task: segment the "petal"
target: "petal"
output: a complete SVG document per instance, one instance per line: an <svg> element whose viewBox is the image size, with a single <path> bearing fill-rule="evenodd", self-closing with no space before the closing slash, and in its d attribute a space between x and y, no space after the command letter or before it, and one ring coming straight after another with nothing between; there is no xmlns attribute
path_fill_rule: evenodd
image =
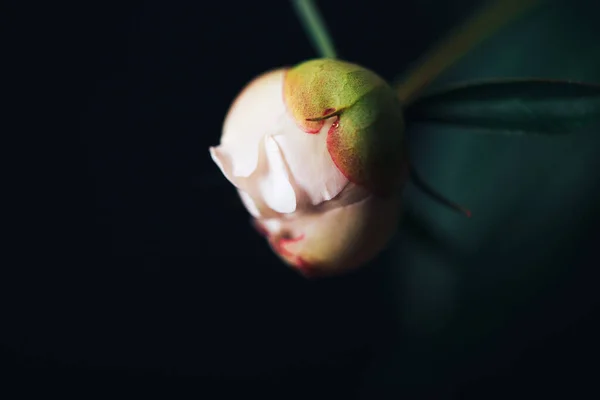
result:
<svg viewBox="0 0 600 400"><path fill-rule="evenodd" d="M266 174L260 180L259 189L266 204L275 211L281 213L293 213L296 209L296 197L294 189L290 182L285 161L283 160L281 152L277 143L271 136L265 137L264 146L268 167Z"/></svg>
<svg viewBox="0 0 600 400"><path fill-rule="evenodd" d="M271 218L273 219L268 219L261 221L262 226L270 233L268 234L275 236L275 235L279 235L282 228L281 220L276 218Z"/></svg>
<svg viewBox="0 0 600 400"><path fill-rule="evenodd" d="M330 118L325 123L318 134L309 134L301 130L290 117L286 116L279 133L273 137L279 145L293 177L296 185L304 191L309 198L312 205L316 205L329 200L337 196L349 182L347 179L335 165L327 149L326 141L328 132L337 117Z"/></svg>
<svg viewBox="0 0 600 400"><path fill-rule="evenodd" d="M386 246L396 230L399 220L400 198L398 194L387 198L379 198L370 196L358 202L319 213L305 214L291 220L285 220L282 230L289 238L300 238L300 240L286 240L283 246L284 254L278 254L289 263L298 267L298 259L313 265L319 275L337 275L359 267L373 258Z"/></svg>
<svg viewBox="0 0 600 400"><path fill-rule="evenodd" d="M233 160L229 151L226 146L221 145L216 147L210 147L209 149L211 157L217 165L223 174L233 185L237 187L235 177L233 173Z"/></svg>
<svg viewBox="0 0 600 400"><path fill-rule="evenodd" d="M284 75L284 70L277 70L265 74L255 79L245 88L232 105L224 122L221 144L227 147L232 163L231 174L234 176L247 177L257 168L259 148L262 139L265 134L285 112L282 96L282 90Z"/></svg>
<svg viewBox="0 0 600 400"><path fill-rule="evenodd" d="M246 192L242 190L238 190L239 195L242 201L242 202L250 214L255 218L260 218L261 214L256 204L250 195Z"/></svg>

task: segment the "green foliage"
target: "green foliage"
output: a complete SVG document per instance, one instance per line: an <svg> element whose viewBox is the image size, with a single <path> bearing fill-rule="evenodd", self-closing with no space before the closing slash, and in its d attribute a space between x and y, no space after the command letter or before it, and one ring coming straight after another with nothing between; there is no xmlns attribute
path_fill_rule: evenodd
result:
<svg viewBox="0 0 600 400"><path fill-rule="evenodd" d="M506 134L562 134L575 132L588 124L600 121L600 85L576 83L565 81L527 80L515 80L507 79L459 85L420 98L406 107L406 119L412 123L423 122L443 123L468 128L476 128L477 133L481 131Z"/></svg>

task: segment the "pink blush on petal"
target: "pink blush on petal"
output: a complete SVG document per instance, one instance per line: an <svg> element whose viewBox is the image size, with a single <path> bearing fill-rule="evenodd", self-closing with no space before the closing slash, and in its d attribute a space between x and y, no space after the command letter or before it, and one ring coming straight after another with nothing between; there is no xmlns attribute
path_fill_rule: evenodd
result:
<svg viewBox="0 0 600 400"><path fill-rule="evenodd" d="M300 241L304 238L304 234L302 234L294 238L281 238L276 241L274 245L275 248L278 253L286 257L294 257L294 254L286 248L287 245L291 243L296 243Z"/></svg>
<svg viewBox="0 0 600 400"><path fill-rule="evenodd" d="M257 232L262 236L268 238L270 237L270 233L269 232L261 223L256 220L252 220L252 225Z"/></svg>
<svg viewBox="0 0 600 400"><path fill-rule="evenodd" d="M301 257L297 257L295 261L294 268L298 270L302 275L308 278L315 277L317 274L317 272L314 265L306 261Z"/></svg>

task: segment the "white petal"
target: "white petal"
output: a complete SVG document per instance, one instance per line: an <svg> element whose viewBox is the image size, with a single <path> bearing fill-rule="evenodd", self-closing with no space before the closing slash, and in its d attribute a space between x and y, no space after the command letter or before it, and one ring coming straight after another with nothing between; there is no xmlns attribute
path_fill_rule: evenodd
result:
<svg viewBox="0 0 600 400"><path fill-rule="evenodd" d="M327 149L326 141L328 131L336 117L328 119L318 134L309 134L299 129L289 115L286 119L285 126L279 134L273 137L279 145L296 184L308 195L312 204L316 205L329 200L338 195L349 182L335 165Z"/></svg>
<svg viewBox="0 0 600 400"><path fill-rule="evenodd" d="M278 219L268 219L261 221L261 222L264 227L269 233L271 235L277 235L281 231L281 227L282 225L280 220Z"/></svg>
<svg viewBox="0 0 600 400"><path fill-rule="evenodd" d="M282 97L282 91L284 75L284 70L278 70L260 76L242 91L231 107L224 123L221 144L226 146L233 161L231 170L232 176L246 177L250 176L257 166L258 162L259 147L263 137L267 132L285 112L285 107Z"/></svg>
<svg viewBox="0 0 600 400"><path fill-rule="evenodd" d="M387 198L381 198L370 196L358 202L321 212L296 215L296 219L282 220L281 233L288 237L302 239L288 241L283 244L284 253L279 254L289 262L297 265L298 258L314 265L318 268L327 268L317 272L335 275L357 267L371 259L383 249L395 233L398 224L401 200L398 194Z"/></svg>
<svg viewBox="0 0 600 400"><path fill-rule="evenodd" d="M261 214L256 204L250 195L246 192L242 190L238 190L238 192L242 201L242 202L248 211L253 217L258 218L262 215Z"/></svg>
<svg viewBox="0 0 600 400"><path fill-rule="evenodd" d="M209 149L211 157L220 169L223 174L233 185L237 186L235 180L236 180L233 174L233 161L231 156L226 146L221 145L216 147L210 147Z"/></svg>
<svg viewBox="0 0 600 400"><path fill-rule="evenodd" d="M296 197L294 189L291 184L288 177L287 168L278 145L272 137L268 136L264 142L266 156L268 163L268 170L265 176L262 177L259 184L261 193L266 204L275 211L281 213L293 213L296 209Z"/></svg>

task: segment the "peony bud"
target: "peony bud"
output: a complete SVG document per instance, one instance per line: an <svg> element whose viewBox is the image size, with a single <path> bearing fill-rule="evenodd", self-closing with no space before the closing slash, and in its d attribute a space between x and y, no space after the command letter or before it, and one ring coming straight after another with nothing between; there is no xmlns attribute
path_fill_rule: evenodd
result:
<svg viewBox="0 0 600 400"><path fill-rule="evenodd" d="M375 73L356 65L331 59L319 59L302 63L290 69L279 69L259 76L246 87L233 103L225 120L220 146L210 148L211 156L228 180L236 187L245 206L254 218L257 229L264 233L274 251L287 263L307 276L337 275L358 267L371 259L384 248L396 229L400 204L400 193L407 176L401 107L391 87Z"/></svg>

